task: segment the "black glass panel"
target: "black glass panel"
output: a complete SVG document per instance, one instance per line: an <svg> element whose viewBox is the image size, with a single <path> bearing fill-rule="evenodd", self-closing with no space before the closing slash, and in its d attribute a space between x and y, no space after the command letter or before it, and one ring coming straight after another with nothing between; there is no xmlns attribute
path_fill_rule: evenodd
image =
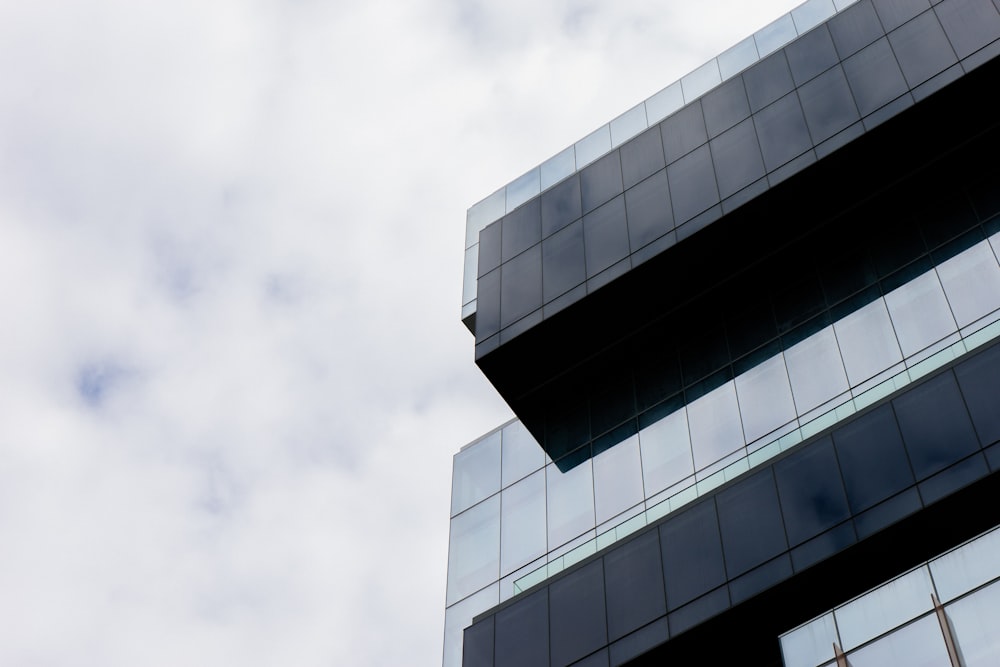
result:
<svg viewBox="0 0 1000 667"><path fill-rule="evenodd" d="M722 313L714 312L703 316L699 326L683 333L678 343L678 355L685 384L693 383L726 365L731 361L728 349ZM692 313L681 317L681 321L696 322L698 314Z"/></svg>
<svg viewBox="0 0 1000 667"><path fill-rule="evenodd" d="M825 296L819 279L814 269L804 261L810 258L801 257L789 262L789 275L796 275L796 280L787 282L786 286L775 293L772 302L776 324L780 334L787 333L825 310Z"/></svg>
<svg viewBox="0 0 1000 667"><path fill-rule="evenodd" d="M584 281L586 277L582 219L546 238L542 243L543 279L543 298L546 303Z"/></svg>
<svg viewBox="0 0 1000 667"><path fill-rule="evenodd" d="M587 276L594 276L629 254L628 230L625 215L624 197L620 196L583 217L583 223Z"/></svg>
<svg viewBox="0 0 1000 667"><path fill-rule="evenodd" d="M812 147L812 143L798 97L794 92L757 113L754 117L764 161L769 172Z"/></svg>
<svg viewBox="0 0 1000 667"><path fill-rule="evenodd" d="M909 454L915 475L919 481L979 449L978 442L953 373L948 372L919 385L893 401L904 443Z"/></svg>
<svg viewBox="0 0 1000 667"><path fill-rule="evenodd" d="M796 85L800 85L837 63L839 59L829 32L826 25L821 25L792 42L785 48L787 59Z"/></svg>
<svg viewBox="0 0 1000 667"><path fill-rule="evenodd" d="M747 97L741 76L736 76L726 81L708 93L702 98L702 102L707 132L709 137L714 137L751 115Z"/></svg>
<svg viewBox="0 0 1000 667"><path fill-rule="evenodd" d="M659 125L655 125L620 147L621 164L624 187L627 189L655 172L664 168L665 164Z"/></svg>
<svg viewBox="0 0 1000 667"><path fill-rule="evenodd" d="M1000 174L990 170L974 183L970 184L968 190L973 207L982 221L1000 212Z"/></svg>
<svg viewBox="0 0 1000 667"><path fill-rule="evenodd" d="M953 0L941 4L936 10L939 19L947 35L959 58L964 58L1000 37L1000 15L991 0Z"/></svg>
<svg viewBox="0 0 1000 667"><path fill-rule="evenodd" d="M805 541L849 518L850 512L831 438L826 437L776 463L774 469L788 539L791 546Z"/></svg>
<svg viewBox="0 0 1000 667"><path fill-rule="evenodd" d="M846 60L843 65L861 115L867 115L907 91L907 86L886 38L882 38Z"/></svg>
<svg viewBox="0 0 1000 667"><path fill-rule="evenodd" d="M614 151L582 169L580 173L581 193L582 204L584 213L592 210L608 201L623 191L622 174L619 151Z"/></svg>
<svg viewBox="0 0 1000 667"><path fill-rule="evenodd" d="M495 667L526 667L531 666L548 667L549 660L548 588L544 588L517 601L512 605L497 612L495 616Z"/></svg>
<svg viewBox="0 0 1000 667"><path fill-rule="evenodd" d="M765 172L757 137L752 120L747 119L723 133L711 141L710 145L717 176L719 193L722 198L728 197L763 176Z"/></svg>
<svg viewBox="0 0 1000 667"><path fill-rule="evenodd" d="M553 664L566 665L598 649L607 644L607 627L606 623L603 566L601 560L597 560L552 583L549 588L551 648L551 659Z"/></svg>
<svg viewBox="0 0 1000 667"><path fill-rule="evenodd" d="M957 61L956 57L933 11L923 14L889 34L889 40L908 84L912 88L932 77Z"/></svg>
<svg viewBox="0 0 1000 667"><path fill-rule="evenodd" d="M577 662L573 663L572 667L609 667L608 649L603 649Z"/></svg>
<svg viewBox="0 0 1000 667"><path fill-rule="evenodd" d="M683 223L719 201L719 197L709 148L706 144L668 166L667 170L672 198L675 223Z"/></svg>
<svg viewBox="0 0 1000 667"><path fill-rule="evenodd" d="M630 660L666 641L669 637L668 622L665 617L621 639L610 646L611 664L616 666L625 664Z"/></svg>
<svg viewBox="0 0 1000 667"><path fill-rule="evenodd" d="M794 89L794 85L785 55L784 50L780 50L765 58L744 72L743 76L749 103L751 111L756 112Z"/></svg>
<svg viewBox="0 0 1000 667"><path fill-rule="evenodd" d="M463 666L468 667L489 667L493 666L494 644L494 616L490 616L465 629L463 643Z"/></svg>
<svg viewBox="0 0 1000 667"><path fill-rule="evenodd" d="M480 232L479 241L478 268L478 276L480 277L499 266L501 254L500 252L501 246L500 241L502 225L500 220L488 226Z"/></svg>
<svg viewBox="0 0 1000 667"><path fill-rule="evenodd" d="M834 431L833 436L851 511L857 513L912 485L914 481L893 411L889 405L885 405Z"/></svg>
<svg viewBox="0 0 1000 667"><path fill-rule="evenodd" d="M633 390L634 383L627 368L623 370L617 369L601 375L600 381L590 388L591 397L590 401L591 431L594 436L601 434L635 415L635 406ZM600 451L595 451L596 456Z"/></svg>
<svg viewBox="0 0 1000 667"><path fill-rule="evenodd" d="M542 306L541 253L541 245L536 245L501 266L501 327L505 327Z"/></svg>
<svg viewBox="0 0 1000 667"><path fill-rule="evenodd" d="M661 616L666 613L659 539L656 531L651 531L616 548L604 557L607 594L608 632L611 642Z"/></svg>
<svg viewBox="0 0 1000 667"><path fill-rule="evenodd" d="M827 71L799 88L799 94L807 123L814 143L820 143L848 126L859 118L846 78L841 67L837 66Z"/></svg>
<svg viewBox="0 0 1000 667"><path fill-rule="evenodd" d="M730 608L728 586L723 586L668 615L669 626L673 637Z"/></svg>
<svg viewBox="0 0 1000 667"><path fill-rule="evenodd" d="M927 479L919 484L920 495L925 505L932 503L987 475L989 471L984 457L978 453L973 456L951 466Z"/></svg>
<svg viewBox="0 0 1000 667"><path fill-rule="evenodd" d="M868 287L877 283L878 276L864 246L855 242L850 243L838 243L836 251L819 260L818 268L821 281L828 303L832 305Z"/></svg>
<svg viewBox="0 0 1000 667"><path fill-rule="evenodd" d="M668 609L676 609L727 581L714 500L709 499L681 512L675 517L666 521L659 529Z"/></svg>
<svg viewBox="0 0 1000 667"><path fill-rule="evenodd" d="M993 347L958 365L955 370L963 396L982 444L986 446L1000 440L1000 344Z"/></svg>
<svg viewBox="0 0 1000 667"><path fill-rule="evenodd" d="M477 288L476 337L478 343L498 332L500 327L500 322L501 270L498 268L478 279Z"/></svg>
<svg viewBox="0 0 1000 667"><path fill-rule="evenodd" d="M635 251L673 229L673 222L666 170L662 170L625 192L625 198L630 247Z"/></svg>
<svg viewBox="0 0 1000 667"><path fill-rule="evenodd" d="M790 559L787 554L783 554L777 558L743 575L732 580L729 585L731 601L735 605L788 578L792 575L792 568Z"/></svg>
<svg viewBox="0 0 1000 667"><path fill-rule="evenodd" d="M840 551L853 544L856 540L853 522L848 521L824 533L793 549L791 553L793 568L798 572Z"/></svg>
<svg viewBox="0 0 1000 667"><path fill-rule="evenodd" d="M719 519L727 571L731 577L741 574L772 558L787 548L783 524L772 469L766 468L720 492L717 497Z"/></svg>
<svg viewBox="0 0 1000 667"><path fill-rule="evenodd" d="M996 471L1000 470L1000 443L992 446L985 450L985 456L992 471Z"/></svg>
<svg viewBox="0 0 1000 667"><path fill-rule="evenodd" d="M873 0L874 5L883 26L888 33L930 7L929 0Z"/></svg>
<svg viewBox="0 0 1000 667"><path fill-rule="evenodd" d="M885 34L872 4L871 0L862 0L829 20L828 26L837 50L841 58L846 58Z"/></svg>
<svg viewBox="0 0 1000 667"><path fill-rule="evenodd" d="M921 509L922 505L916 487L911 488L869 509L855 517L855 525L859 540L869 536Z"/></svg>
<svg viewBox="0 0 1000 667"><path fill-rule="evenodd" d="M541 195L542 235L547 236L576 220L582 216L582 211L579 174L575 174L566 180L553 187Z"/></svg>
<svg viewBox="0 0 1000 667"><path fill-rule="evenodd" d="M672 162L706 142L708 138L702 111L701 101L698 100L691 104L687 105L661 123L661 132L665 156L667 163Z"/></svg>
<svg viewBox="0 0 1000 667"><path fill-rule="evenodd" d="M529 247L538 243L541 238L541 225L540 200L535 198L504 217L502 221L502 261L506 262Z"/></svg>
<svg viewBox="0 0 1000 667"><path fill-rule="evenodd" d="M636 385L636 399L639 410L644 410L658 404L665 399L677 393L682 388L680 372L676 355L673 349L665 349L654 358L646 359L643 363L636 366L634 370Z"/></svg>

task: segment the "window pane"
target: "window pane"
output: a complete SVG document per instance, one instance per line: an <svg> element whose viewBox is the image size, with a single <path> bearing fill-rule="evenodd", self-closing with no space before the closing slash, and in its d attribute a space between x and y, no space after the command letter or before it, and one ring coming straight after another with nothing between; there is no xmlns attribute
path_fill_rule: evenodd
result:
<svg viewBox="0 0 1000 667"><path fill-rule="evenodd" d="M639 435L642 461L644 482L647 498L694 473L688 428L686 410L682 408L640 431Z"/></svg>
<svg viewBox="0 0 1000 667"><path fill-rule="evenodd" d="M503 428L502 433L502 481L503 487L509 485L535 470L540 469L545 463L544 451L520 420L516 421Z"/></svg>
<svg viewBox="0 0 1000 667"><path fill-rule="evenodd" d="M953 629L962 659L962 664L966 667L990 667L1000 664L1000 633L996 632L1000 624L1000 583L995 583L988 587L947 607L946 611Z"/></svg>
<svg viewBox="0 0 1000 667"><path fill-rule="evenodd" d="M735 382L746 440L752 442L795 418L795 409L783 355L779 354L737 377Z"/></svg>
<svg viewBox="0 0 1000 667"><path fill-rule="evenodd" d="M545 480L544 471L540 470L504 490L501 497L501 576L505 576L514 570L543 555L546 551L545 496Z"/></svg>
<svg viewBox="0 0 1000 667"><path fill-rule="evenodd" d="M982 242L938 266L937 271L959 327L963 327L988 314L1000 307L1000 269L988 243Z"/></svg>
<svg viewBox="0 0 1000 667"><path fill-rule="evenodd" d="M785 358L790 378L797 411L802 414L833 398L848 388L847 380L833 328L830 326L798 343L785 352Z"/></svg>
<svg viewBox="0 0 1000 667"><path fill-rule="evenodd" d="M933 613L912 624L906 626L855 652L848 654L848 664L852 667L885 667L889 665L905 665L909 667L950 667L950 662L938 622Z"/></svg>
<svg viewBox="0 0 1000 667"><path fill-rule="evenodd" d="M596 510L596 523L601 523L619 514L643 500L642 476L639 451L639 439L636 434L628 439L598 454L593 461L594 473L594 490Z"/></svg>
<svg viewBox="0 0 1000 667"><path fill-rule="evenodd" d="M884 585L834 611L845 651L851 649L875 637L932 609L932 588L929 572L926 567L921 567ZM909 664L905 660L863 664ZM935 634L940 638L940 632L935 627ZM860 662L854 667L862 667Z"/></svg>
<svg viewBox="0 0 1000 667"><path fill-rule="evenodd" d="M454 517L451 521L449 552L447 604L451 604L499 579L500 531L500 496L496 495Z"/></svg>
<svg viewBox="0 0 1000 667"><path fill-rule="evenodd" d="M455 455L453 465L452 516L500 490L500 432L498 431L468 446Z"/></svg>
<svg viewBox="0 0 1000 667"><path fill-rule="evenodd" d="M854 386L889 368L894 364L903 360L885 303L882 299L878 299L834 324L834 326L850 385Z"/></svg>
<svg viewBox="0 0 1000 667"><path fill-rule="evenodd" d="M833 613L831 612L781 637L781 647L784 667L812 667L831 657L833 653L833 643L838 641Z"/></svg>
<svg viewBox="0 0 1000 667"><path fill-rule="evenodd" d="M938 594L942 602L947 602L995 578L1000 577L1000 530L993 531L931 562L930 567Z"/></svg>
<svg viewBox="0 0 1000 667"><path fill-rule="evenodd" d="M553 464L546 466L548 538L549 550L561 545L595 526L594 513L593 481L591 460L589 459L563 473Z"/></svg>
<svg viewBox="0 0 1000 667"><path fill-rule="evenodd" d="M734 382L730 381L689 404L688 409L692 446L696 468L699 470L733 452L744 445L742 427L737 402Z"/></svg>

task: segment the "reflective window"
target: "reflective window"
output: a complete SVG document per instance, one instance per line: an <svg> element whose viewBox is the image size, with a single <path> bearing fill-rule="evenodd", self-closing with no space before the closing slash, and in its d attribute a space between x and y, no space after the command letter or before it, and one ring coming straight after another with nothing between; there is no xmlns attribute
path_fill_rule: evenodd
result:
<svg viewBox="0 0 1000 667"><path fill-rule="evenodd" d="M1000 268L988 244L980 243L936 267L937 272L959 327L963 327L988 314L1000 307Z"/></svg>
<svg viewBox="0 0 1000 667"><path fill-rule="evenodd" d="M681 83L684 94L686 100L692 100L700 96L721 82L721 77L717 61L714 59L709 62L696 69L681 79Z"/></svg>
<svg viewBox="0 0 1000 667"><path fill-rule="evenodd" d="M531 472L541 468L545 463L544 451L527 429L520 421L514 421L502 429L502 485L506 486L520 479Z"/></svg>
<svg viewBox="0 0 1000 667"><path fill-rule="evenodd" d="M539 194L540 190L540 171L537 167L507 185L506 204L507 211L511 211L525 202Z"/></svg>
<svg viewBox="0 0 1000 667"><path fill-rule="evenodd" d="M943 291L935 273L930 271L887 294L885 300L904 356L910 356L955 331L956 326Z"/></svg>
<svg viewBox="0 0 1000 667"><path fill-rule="evenodd" d="M885 667L891 665L905 665L909 667L950 667L951 664L936 616L932 614L925 617L892 633L865 647L848 654L848 664L852 667Z"/></svg>
<svg viewBox="0 0 1000 667"><path fill-rule="evenodd" d="M735 381L744 431L747 442L752 442L795 418L795 409L783 354L774 357L738 376Z"/></svg>
<svg viewBox="0 0 1000 667"><path fill-rule="evenodd" d="M723 79L728 79L758 61L758 55L755 43L752 36L750 36L738 43L721 54L717 58Z"/></svg>
<svg viewBox="0 0 1000 667"><path fill-rule="evenodd" d="M679 81L668 86L651 97L646 102L647 118L650 124L657 122L661 120L679 109L684 105L682 89Z"/></svg>
<svg viewBox="0 0 1000 667"><path fill-rule="evenodd" d="M933 589L927 567L921 567L886 584L835 610L836 620L845 651L853 648L933 608L931 594ZM866 664L908 664L905 660ZM936 636L940 638L940 631L935 631Z"/></svg>
<svg viewBox="0 0 1000 667"><path fill-rule="evenodd" d="M798 413L802 414L822 404L849 388L833 327L829 326L785 351L785 360L791 382L793 395Z"/></svg>
<svg viewBox="0 0 1000 667"><path fill-rule="evenodd" d="M495 584L471 596L448 608L445 613L445 630L443 667L461 667L463 650L463 630L471 624L474 617L498 604L498 585Z"/></svg>
<svg viewBox="0 0 1000 667"><path fill-rule="evenodd" d="M589 459L563 473L554 465L546 466L548 539L548 544L550 549L561 545L595 526L594 511L593 482L591 460Z"/></svg>
<svg viewBox="0 0 1000 667"><path fill-rule="evenodd" d="M600 524L642 501L644 499L638 434L596 455L593 460L594 490L596 513L596 522Z"/></svg>
<svg viewBox="0 0 1000 667"><path fill-rule="evenodd" d="M963 667L992 667L1000 663L1000 633L996 632L1000 624L1000 581L948 606L945 611L951 623L962 661Z"/></svg>
<svg viewBox="0 0 1000 667"><path fill-rule="evenodd" d="M795 38L797 33L791 14L786 14L757 32L754 36L759 54L763 57L771 53Z"/></svg>
<svg viewBox="0 0 1000 667"><path fill-rule="evenodd" d="M889 368L903 359L885 303L881 298L876 300L835 323L834 327L849 381L854 386Z"/></svg>
<svg viewBox="0 0 1000 667"><path fill-rule="evenodd" d="M610 129L612 145L617 146L638 134L647 128L647 124L644 104L639 104L610 122Z"/></svg>
<svg viewBox="0 0 1000 667"><path fill-rule="evenodd" d="M577 168L580 168L588 164L607 152L611 149L611 144L610 129L609 125L605 125L577 142L575 146Z"/></svg>
<svg viewBox="0 0 1000 667"><path fill-rule="evenodd" d="M507 488L501 494L501 569L500 576L505 576L514 570L545 554L547 542L545 519L545 478L544 471L540 470L535 473Z"/></svg>
<svg viewBox="0 0 1000 667"><path fill-rule="evenodd" d="M924 13L889 33L889 39L903 73L910 87L915 87L955 63L957 59L945 34L933 11L929 11Z"/></svg>
<svg viewBox="0 0 1000 667"><path fill-rule="evenodd" d="M939 597L942 602L947 602L960 595L1000 576L1000 530L993 531L951 552L931 561L930 568ZM1000 599L995 609L1000 610Z"/></svg>
<svg viewBox="0 0 1000 667"><path fill-rule="evenodd" d="M454 517L451 522L447 592L447 604L451 604L499 579L500 529L500 496L496 495Z"/></svg>
<svg viewBox="0 0 1000 667"><path fill-rule="evenodd" d="M540 165L540 185L542 192L575 172L576 166L575 148L570 146L546 161Z"/></svg>
<svg viewBox="0 0 1000 667"><path fill-rule="evenodd" d="M831 612L797 629L793 632L781 638L781 647L784 667L812 667L831 657L833 653L833 643L838 641L837 633L833 613Z"/></svg>
<svg viewBox="0 0 1000 667"><path fill-rule="evenodd" d="M700 469L735 451L744 445L742 427L739 415L734 381L731 381L688 404L688 415L692 445L696 469Z"/></svg>
<svg viewBox="0 0 1000 667"><path fill-rule="evenodd" d="M455 455L453 463L452 492L452 516L500 490L500 432L498 431L468 446Z"/></svg>
<svg viewBox="0 0 1000 667"><path fill-rule="evenodd" d="M652 495L680 481L694 472L687 420L686 410L682 408L640 431L639 435L644 483L647 497Z"/></svg>

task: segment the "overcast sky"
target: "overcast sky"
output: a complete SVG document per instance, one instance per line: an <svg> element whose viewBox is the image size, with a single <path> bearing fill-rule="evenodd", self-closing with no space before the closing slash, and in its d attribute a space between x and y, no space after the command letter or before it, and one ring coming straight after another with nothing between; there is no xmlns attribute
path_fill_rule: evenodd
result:
<svg viewBox="0 0 1000 667"><path fill-rule="evenodd" d="M441 658L451 461L459 447L511 417L473 363L473 339L460 322L465 211L469 206L798 4L789 0L552 0L331 0L0 0L0 666L440 665Z"/></svg>

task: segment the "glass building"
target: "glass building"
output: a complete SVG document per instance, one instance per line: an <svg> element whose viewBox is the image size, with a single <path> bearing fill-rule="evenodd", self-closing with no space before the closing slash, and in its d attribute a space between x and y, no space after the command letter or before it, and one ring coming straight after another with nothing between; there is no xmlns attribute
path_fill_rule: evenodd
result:
<svg viewBox="0 0 1000 667"><path fill-rule="evenodd" d="M472 207L468 214L462 319L475 336L475 360L518 417L460 450L454 460L443 660L445 667L552 665L741 664L795 667L1000 664L995 628L1000 611L1000 481L1000 126L990 93L1000 88L1000 0L810 0Z"/></svg>

